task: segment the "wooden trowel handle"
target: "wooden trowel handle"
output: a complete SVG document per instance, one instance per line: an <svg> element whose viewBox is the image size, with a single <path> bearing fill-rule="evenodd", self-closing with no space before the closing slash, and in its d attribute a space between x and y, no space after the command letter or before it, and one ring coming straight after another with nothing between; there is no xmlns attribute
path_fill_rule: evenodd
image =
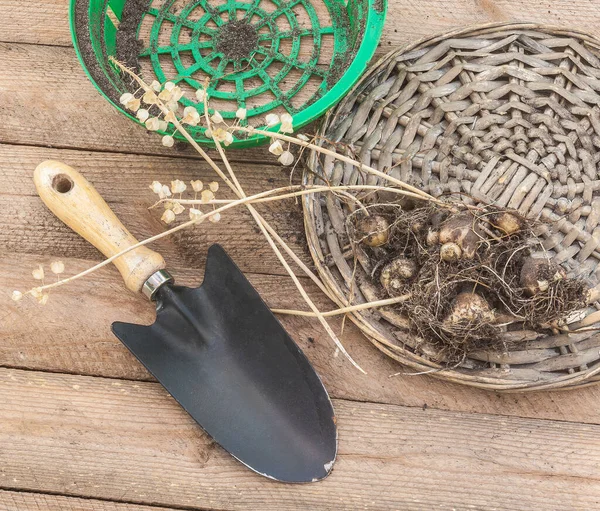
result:
<svg viewBox="0 0 600 511"><path fill-rule="evenodd" d="M78 172L69 166L57 161L48 160L39 164L34 173L34 181L39 195L48 208L63 222L98 249L108 258L138 242L132 234L125 228L93 186ZM165 261L161 255L145 247L139 247L116 259L114 263L122 275L127 287L134 292L139 292L146 281L151 275L165 267Z"/></svg>

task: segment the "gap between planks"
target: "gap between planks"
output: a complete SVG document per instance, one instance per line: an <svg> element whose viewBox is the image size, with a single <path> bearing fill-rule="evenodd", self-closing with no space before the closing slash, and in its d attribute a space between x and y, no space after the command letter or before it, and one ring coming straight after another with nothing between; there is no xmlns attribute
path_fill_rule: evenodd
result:
<svg viewBox="0 0 600 511"><path fill-rule="evenodd" d="M373 510L404 509L429 510L435 507L508 510L521 509L593 509L600 500L600 480L596 469L600 458L600 427L556 421L489 416L334 400L339 429L339 457L331 477L315 485L285 485L263 479L236 462L211 440L157 383L119 382L97 378L5 370L0 370L0 409L4 424L0 431L0 478L16 489L58 492L65 494L130 502L234 510L247 508L280 511L291 509L347 510L366 507Z"/></svg>

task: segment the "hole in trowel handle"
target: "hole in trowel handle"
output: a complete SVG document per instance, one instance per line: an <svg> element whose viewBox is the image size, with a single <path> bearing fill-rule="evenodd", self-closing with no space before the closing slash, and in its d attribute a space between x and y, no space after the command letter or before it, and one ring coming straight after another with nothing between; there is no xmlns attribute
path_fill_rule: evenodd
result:
<svg viewBox="0 0 600 511"><path fill-rule="evenodd" d="M68 175L64 174L59 174L54 177L52 184L52 188L59 193L63 194L69 192L73 188L74 184L72 180Z"/></svg>

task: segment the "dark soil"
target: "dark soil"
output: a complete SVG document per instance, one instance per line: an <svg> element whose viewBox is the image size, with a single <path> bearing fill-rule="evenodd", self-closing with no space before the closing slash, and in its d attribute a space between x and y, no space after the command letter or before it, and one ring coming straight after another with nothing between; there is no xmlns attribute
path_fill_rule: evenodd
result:
<svg viewBox="0 0 600 511"><path fill-rule="evenodd" d="M221 27L216 42L215 47L217 51L223 53L226 58L237 61L249 58L258 45L258 34L256 28L243 18L242 20L232 21L227 23Z"/></svg>

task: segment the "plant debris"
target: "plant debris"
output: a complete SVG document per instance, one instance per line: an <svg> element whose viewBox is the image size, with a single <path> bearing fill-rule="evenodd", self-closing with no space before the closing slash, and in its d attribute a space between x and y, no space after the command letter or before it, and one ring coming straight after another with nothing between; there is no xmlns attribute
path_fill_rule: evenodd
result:
<svg viewBox="0 0 600 511"><path fill-rule="evenodd" d="M587 285L582 279L568 278L563 269L551 261L544 252L534 233L534 224L513 211L490 206L473 209L454 203L445 207L432 203L411 208L393 204L374 204L358 209L346 218L346 228L353 246L367 256L371 270L371 282L383 296L409 296L406 300L393 306L394 310L409 318L415 333L437 354L438 361L450 365L460 364L471 353L483 350L507 350L505 332L519 329L548 330L557 325L572 313L586 306Z"/></svg>

